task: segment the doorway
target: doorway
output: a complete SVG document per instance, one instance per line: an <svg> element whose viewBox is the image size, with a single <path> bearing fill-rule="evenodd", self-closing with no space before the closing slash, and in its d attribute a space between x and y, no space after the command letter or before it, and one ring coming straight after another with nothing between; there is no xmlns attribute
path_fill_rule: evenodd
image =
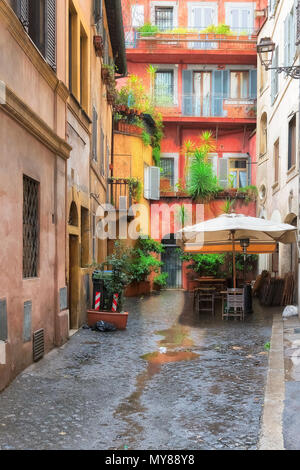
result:
<svg viewBox="0 0 300 470"><path fill-rule="evenodd" d="M174 234L172 234L163 239L162 243L164 247L164 251L161 255L161 260L163 265L160 272L168 274L167 283L167 287L171 289L178 289L182 288L182 263Z"/></svg>
<svg viewBox="0 0 300 470"><path fill-rule="evenodd" d="M194 85L195 105L195 116L200 116L200 117L204 116L208 117L212 115L211 110L211 72L194 72L194 82L193 87Z"/></svg>
<svg viewBox="0 0 300 470"><path fill-rule="evenodd" d="M70 329L78 329L78 315L79 293L79 263L80 259L79 252L79 237L74 235L70 235L69 238L69 299L70 321Z"/></svg>

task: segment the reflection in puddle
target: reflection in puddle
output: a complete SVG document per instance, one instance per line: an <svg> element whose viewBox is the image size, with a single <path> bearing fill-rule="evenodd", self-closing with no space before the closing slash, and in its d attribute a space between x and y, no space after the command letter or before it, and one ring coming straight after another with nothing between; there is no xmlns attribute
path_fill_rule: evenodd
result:
<svg viewBox="0 0 300 470"><path fill-rule="evenodd" d="M146 354L141 358L152 363L153 364L160 364L167 363L184 361L188 361L199 357L199 355L190 351L169 351L166 353L157 352Z"/></svg>
<svg viewBox="0 0 300 470"><path fill-rule="evenodd" d="M148 381L155 375L160 373L162 364L173 363L184 361L190 361L199 358L199 355L189 349L195 344L189 335L191 333L189 328L176 323L170 329L155 332L156 335L165 337L158 342L159 349L157 351L143 355L141 358L149 363L146 370L138 375L136 382L135 389L131 395L124 399L114 414L121 416L128 426L126 432L119 437L125 439L130 446L134 446L134 439L127 437L143 433L143 426L132 416L144 412L145 410L140 401Z"/></svg>

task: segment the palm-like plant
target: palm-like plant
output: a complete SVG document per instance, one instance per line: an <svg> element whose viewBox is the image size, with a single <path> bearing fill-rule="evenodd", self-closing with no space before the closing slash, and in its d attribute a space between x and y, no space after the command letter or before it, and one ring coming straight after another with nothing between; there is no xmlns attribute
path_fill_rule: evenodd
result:
<svg viewBox="0 0 300 470"><path fill-rule="evenodd" d="M200 144L194 147L189 144L189 148L193 150L187 155L188 159L188 167L187 190L189 195L195 200L201 200L203 201L211 199L220 190L217 177L214 173L213 167L208 160L209 153L215 150L215 144L211 132L203 132L200 138Z"/></svg>

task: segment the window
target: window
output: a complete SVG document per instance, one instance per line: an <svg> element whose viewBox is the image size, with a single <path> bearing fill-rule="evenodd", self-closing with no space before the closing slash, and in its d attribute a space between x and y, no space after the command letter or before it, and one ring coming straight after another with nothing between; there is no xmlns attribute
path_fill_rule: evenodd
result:
<svg viewBox="0 0 300 470"><path fill-rule="evenodd" d="M260 128L260 156L265 155L267 151L267 114L265 113L263 113L262 117L261 115Z"/></svg>
<svg viewBox="0 0 300 470"><path fill-rule="evenodd" d="M89 212L87 208L81 207L81 267L87 267L89 263Z"/></svg>
<svg viewBox="0 0 300 470"><path fill-rule="evenodd" d="M173 29L173 7L155 7L155 25L158 26L159 30L163 31Z"/></svg>
<svg viewBox="0 0 300 470"><path fill-rule="evenodd" d="M13 5L14 10L26 30L34 43L44 57L48 64L55 70L56 68L56 0L37 0L33 1L25 0L14 0Z"/></svg>
<svg viewBox="0 0 300 470"><path fill-rule="evenodd" d="M100 146L100 153L101 151L100 158L100 168L101 174L103 177L105 173L104 164L105 157L104 152L105 144L104 140L105 138L104 133L101 126L101 132L100 130L101 135Z"/></svg>
<svg viewBox="0 0 300 470"><path fill-rule="evenodd" d="M38 48L43 55L45 55L45 3L43 0L39 0L34 2L29 2L29 34L31 38Z"/></svg>
<svg viewBox="0 0 300 470"><path fill-rule="evenodd" d="M138 28L144 25L144 6L142 5L132 5L131 9L132 25L133 28Z"/></svg>
<svg viewBox="0 0 300 470"><path fill-rule="evenodd" d="M248 167L247 163L248 163L246 159L234 159L236 160L231 159L229 163L229 173L231 182L234 188L239 188L246 187L248 184Z"/></svg>
<svg viewBox="0 0 300 470"><path fill-rule="evenodd" d="M212 112L211 108L212 108L211 92L212 82L212 72L194 72L194 76L193 85L194 89L193 92L195 99L194 104L195 108L194 113L197 116L211 116Z"/></svg>
<svg viewBox="0 0 300 470"><path fill-rule="evenodd" d="M174 175L175 177L174 158L161 158L161 169L162 167L161 175L161 179L165 179L169 181L169 186L174 189L175 182ZM167 188L162 188L165 189L169 189Z"/></svg>
<svg viewBox="0 0 300 470"><path fill-rule="evenodd" d="M81 24L80 39L80 102L83 108L88 109L88 45L87 36Z"/></svg>
<svg viewBox="0 0 300 470"><path fill-rule="evenodd" d="M174 100L174 71L166 71L158 70L155 75L155 80L154 91L155 101L158 106L165 106L172 105Z"/></svg>
<svg viewBox="0 0 300 470"><path fill-rule="evenodd" d="M52 68L56 69L56 4L55 0L38 0L35 2L30 2L27 0L16 0L15 5L15 10L29 35L46 60Z"/></svg>
<svg viewBox="0 0 300 470"><path fill-rule="evenodd" d="M238 4L236 3L230 2L226 4L226 23L230 26L232 30L238 33L243 33L247 32L249 34L253 33L254 29L254 8L255 2L247 2Z"/></svg>
<svg viewBox="0 0 300 470"><path fill-rule="evenodd" d="M289 170L295 166L296 162L296 115L294 115L292 119L291 119L289 123L288 138L288 170Z"/></svg>
<svg viewBox="0 0 300 470"><path fill-rule="evenodd" d="M36 181L24 175L23 178L23 279L32 278L36 278L38 275L39 247L39 183Z"/></svg>
<svg viewBox="0 0 300 470"><path fill-rule="evenodd" d="M217 7L216 3L211 3L207 3L191 4L189 7L189 28L204 29L209 26L217 23Z"/></svg>
<svg viewBox="0 0 300 470"><path fill-rule="evenodd" d="M294 6L286 18L284 22L284 66L290 66L293 64L296 51L296 12Z"/></svg>
<svg viewBox="0 0 300 470"><path fill-rule="evenodd" d="M274 182L275 184L279 182L279 139L275 142L274 147Z"/></svg>
<svg viewBox="0 0 300 470"><path fill-rule="evenodd" d="M98 115L96 110L94 106L93 108L93 112L92 131L92 157L95 162L97 162L98 158Z"/></svg>
<svg viewBox="0 0 300 470"><path fill-rule="evenodd" d="M230 76L230 97L234 99L245 99L249 97L249 72L247 71L231 71Z"/></svg>

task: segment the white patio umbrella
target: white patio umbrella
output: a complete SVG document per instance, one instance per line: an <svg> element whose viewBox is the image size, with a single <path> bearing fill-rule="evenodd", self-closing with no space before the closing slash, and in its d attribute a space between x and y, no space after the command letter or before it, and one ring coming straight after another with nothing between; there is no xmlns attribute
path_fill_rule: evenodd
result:
<svg viewBox="0 0 300 470"><path fill-rule="evenodd" d="M295 242L297 228L291 225L279 223L263 219L233 213L231 214L224 214L220 216L195 225L186 227L179 231L177 236L182 238L177 240L177 244L183 245L185 252L210 253L218 253L231 251L233 254L233 267L234 287L236 287L236 279L235 256L235 252L252 253L272 253L276 248L276 243L279 242L286 244Z"/></svg>

